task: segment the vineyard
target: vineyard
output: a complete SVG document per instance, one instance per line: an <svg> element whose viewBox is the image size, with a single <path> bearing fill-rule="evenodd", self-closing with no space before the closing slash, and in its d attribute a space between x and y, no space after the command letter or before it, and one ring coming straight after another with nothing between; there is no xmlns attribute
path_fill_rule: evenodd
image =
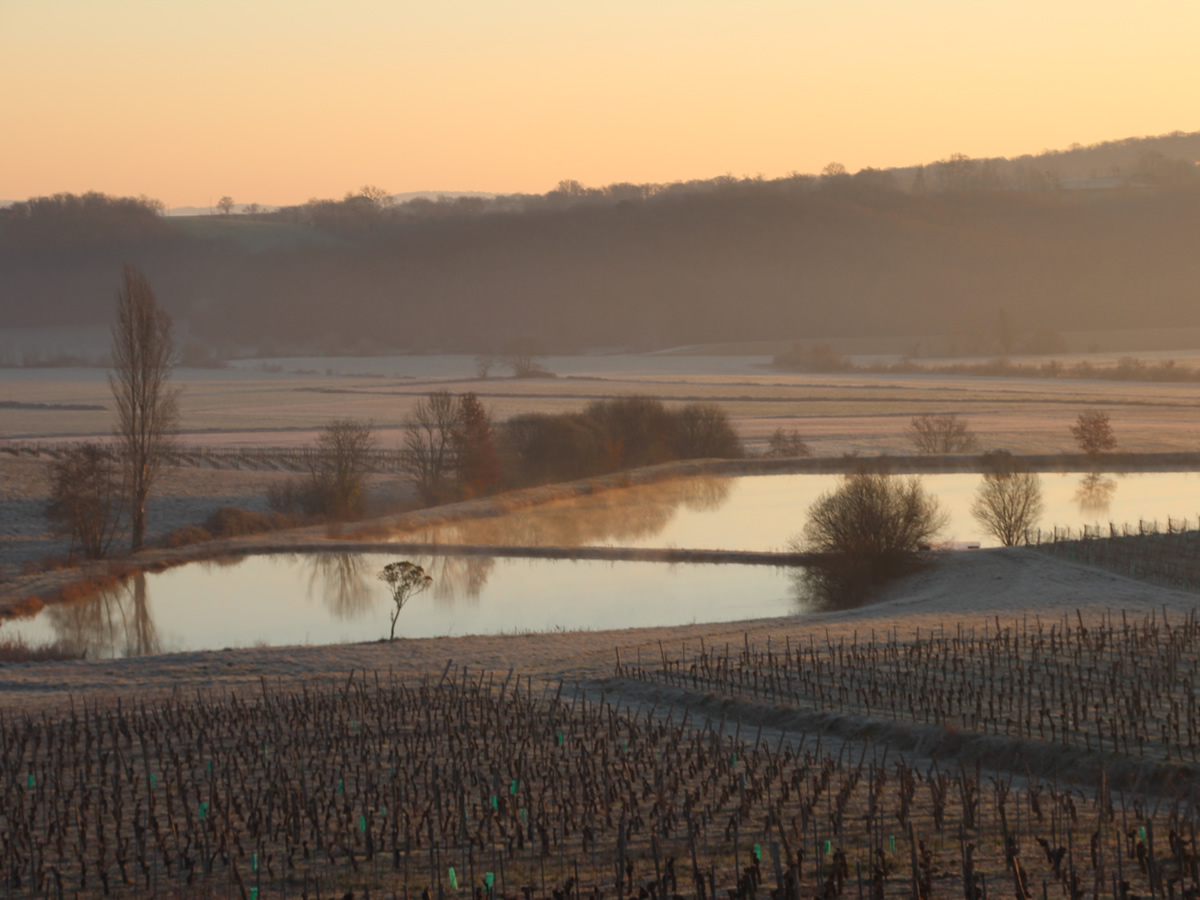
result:
<svg viewBox="0 0 1200 900"><path fill-rule="evenodd" d="M912 640L774 647L661 655L659 670L621 663L607 691L451 667L414 683L360 671L338 686L290 689L265 683L250 696L183 696L0 720L3 777L0 840L4 897L387 898L751 898L846 900L1018 897L1196 898L1199 884L1193 783L1175 788L1102 775L1084 791L1048 773L1020 773L948 759L908 759L888 747L741 724L763 706L869 704L873 716L977 718L971 727L1028 730L1057 721L1045 740L1085 741L1083 720L1109 705L1118 735L1147 754L1156 716L1179 730L1160 755L1194 752L1193 700L1171 706L1168 694L1194 679L1198 622L1159 621L916 637ZM643 678L739 698L723 718L697 713L703 696L661 707L610 698Z"/></svg>
<svg viewBox="0 0 1200 900"><path fill-rule="evenodd" d="M1189 527L1188 520L1176 521L1169 518L1162 529L1157 522L1139 522L1137 527L1109 525L1107 529L1085 528L1081 530L1056 529L1048 533L1038 532L1030 543L1038 549L1064 559L1098 566L1120 574L1187 590L1200 590L1200 517L1196 521L1197 527Z"/></svg>
<svg viewBox="0 0 1200 900"><path fill-rule="evenodd" d="M811 632L806 643L737 648L681 647L677 656L662 650L660 665L648 667L617 661L619 675L734 697L745 696L776 705L957 728L962 731L1025 739L1117 758L1131 756L1167 762L1196 762L1200 744L1200 718L1196 690L1200 680L1200 619L1194 611L1173 626L1164 615L1131 622L1123 612L1088 624L1066 616L1052 622L1026 616L1006 625L998 619L982 628L957 626L903 639L894 633L824 641Z"/></svg>

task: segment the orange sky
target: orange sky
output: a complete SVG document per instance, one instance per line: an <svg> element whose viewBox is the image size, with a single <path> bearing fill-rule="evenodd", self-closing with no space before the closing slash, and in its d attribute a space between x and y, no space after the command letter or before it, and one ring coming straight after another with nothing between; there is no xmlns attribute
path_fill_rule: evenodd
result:
<svg viewBox="0 0 1200 900"><path fill-rule="evenodd" d="M16 200L59 191L146 194L174 206L205 205L226 193L239 202L281 204L334 196L370 182L396 192L421 190L544 191L566 177L594 185L818 170L833 159L854 170L929 161L955 153L1005 156L1121 137L1200 129L1200 89L1195 46L1200 30L1200 4L1193 0L1129 2L1066 0L842 0L820 4L799 0L612 0L587 4L547 0L170 0L0 0L0 199Z"/></svg>

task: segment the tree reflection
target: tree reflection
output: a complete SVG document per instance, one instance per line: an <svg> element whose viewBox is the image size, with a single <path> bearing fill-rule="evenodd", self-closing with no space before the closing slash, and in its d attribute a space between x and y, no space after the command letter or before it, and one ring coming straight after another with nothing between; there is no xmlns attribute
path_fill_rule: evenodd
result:
<svg viewBox="0 0 1200 900"><path fill-rule="evenodd" d="M596 494L569 500L556 501L499 515L459 521L406 533L405 537L419 542L467 545L517 546L575 546L610 543L627 544L652 538L666 528L681 507L697 512L710 512L720 508L729 498L733 479L728 477L701 476L675 479L618 490L605 490Z"/></svg>
<svg viewBox="0 0 1200 900"><path fill-rule="evenodd" d="M1117 487L1116 480L1100 472L1092 472L1083 476L1075 493L1074 498L1079 507L1081 514L1088 516L1098 516L1107 514Z"/></svg>
<svg viewBox="0 0 1200 900"><path fill-rule="evenodd" d="M139 572L117 587L98 591L92 598L77 602L55 604L45 608L46 619L55 632L58 642L72 651L94 658L135 657L163 653L163 645L149 608L145 575Z"/></svg>
<svg viewBox="0 0 1200 900"><path fill-rule="evenodd" d="M432 593L435 600L451 603L460 598L477 602L496 565L496 558L473 556L438 556L418 558L418 562L433 578Z"/></svg>
<svg viewBox="0 0 1200 900"><path fill-rule="evenodd" d="M350 553L314 553L306 556L310 566L308 585L308 598L313 599L316 595L335 618L346 620L361 618L375 606L375 599L371 591L371 582L375 573L367 571L367 562L362 555Z"/></svg>

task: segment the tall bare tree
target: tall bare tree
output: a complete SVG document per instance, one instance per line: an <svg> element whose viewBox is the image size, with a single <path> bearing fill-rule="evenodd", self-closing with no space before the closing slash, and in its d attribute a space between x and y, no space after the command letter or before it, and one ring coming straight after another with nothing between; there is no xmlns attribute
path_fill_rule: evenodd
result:
<svg viewBox="0 0 1200 900"><path fill-rule="evenodd" d="M455 397L446 391L434 391L424 400L419 401L404 422L405 430L402 455L402 466L413 478L422 494L428 499L438 499L444 490L446 481L453 473L455 461L454 434L460 423L460 406Z"/></svg>
<svg viewBox="0 0 1200 900"><path fill-rule="evenodd" d="M125 468L132 550L139 551L144 543L147 503L160 469L162 460L171 443L171 434L178 420L178 391L168 386L174 365L174 338L171 318L158 304L149 282L137 266L126 264L117 294L117 321L112 330L112 370L108 379L116 403L117 419L114 431L117 451Z"/></svg>
<svg viewBox="0 0 1200 900"><path fill-rule="evenodd" d="M317 437L317 451L311 461L311 471L314 502L319 509L336 520L349 518L361 512L365 503L364 483L371 467L371 454L376 446L372 426L368 423L350 419L339 419L327 423Z"/></svg>

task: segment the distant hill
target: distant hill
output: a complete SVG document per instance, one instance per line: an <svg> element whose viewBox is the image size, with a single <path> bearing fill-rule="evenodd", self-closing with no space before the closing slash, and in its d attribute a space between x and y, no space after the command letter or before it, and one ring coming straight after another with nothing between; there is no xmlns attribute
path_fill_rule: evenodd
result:
<svg viewBox="0 0 1200 900"><path fill-rule="evenodd" d="M594 189L569 180L540 195L434 194L392 198L363 194L247 215L166 217L153 202L93 195L40 198L0 210L0 314L9 327L109 322L121 261L142 264L164 303L212 346L265 346L288 351L363 352L388 348L483 351L517 338L537 340L548 351L604 346L649 349L703 343L953 333L968 346L1000 320L1016 335L1094 329L1200 326L1200 194L1200 133L1122 141L1010 160L975 160L954 156L907 170L827 171L772 180L722 178L662 185L617 184Z"/></svg>
<svg viewBox="0 0 1200 900"><path fill-rule="evenodd" d="M440 197L473 197L489 199L496 196L494 193L469 191L416 191L390 195L387 199L392 203L404 203L417 199L436 200ZM163 214L170 217L223 216L223 212L215 207L182 206L166 209ZM282 207L257 204L251 209L250 204L238 203L232 207L230 215L247 215L270 214L278 211ZM0 208L9 204L4 201L0 201Z"/></svg>

